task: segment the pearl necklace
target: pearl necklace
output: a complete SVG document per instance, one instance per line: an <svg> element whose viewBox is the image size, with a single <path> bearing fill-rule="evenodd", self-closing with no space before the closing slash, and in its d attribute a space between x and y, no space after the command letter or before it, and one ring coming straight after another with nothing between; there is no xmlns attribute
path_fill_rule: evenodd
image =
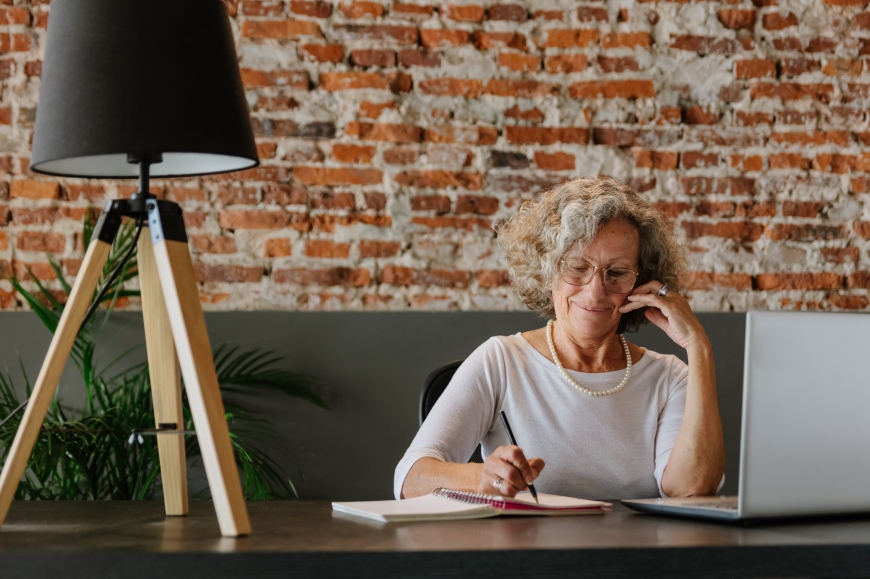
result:
<svg viewBox="0 0 870 579"><path fill-rule="evenodd" d="M591 396L604 396L612 394L620 390L626 385L631 373L632 363L628 344L623 335L619 335L626 356L627 366L625 375L621 382L616 386L608 390L599 391L587 389L571 378L563 367L556 353L552 335L552 330L554 319L549 319L546 329L547 340L553 360L564 378L568 382L581 392Z"/></svg>

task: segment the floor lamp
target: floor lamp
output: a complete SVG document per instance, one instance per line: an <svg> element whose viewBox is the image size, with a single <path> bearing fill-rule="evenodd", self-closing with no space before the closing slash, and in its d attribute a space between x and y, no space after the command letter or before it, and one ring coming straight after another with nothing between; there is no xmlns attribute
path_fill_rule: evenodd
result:
<svg viewBox="0 0 870 579"><path fill-rule="evenodd" d="M187 489L182 416L179 368L184 381L221 532L225 537L250 534L250 525L224 412L180 207L149 194L150 177L178 177L230 172L259 165L227 11L223 0L52 0L31 160L32 171L57 176L96 178L139 178L139 191L130 198L106 201L0 476L0 525L5 519L76 336L86 316L99 302L90 303L123 217L136 219L140 235L138 243L141 294L166 515L187 515Z"/></svg>

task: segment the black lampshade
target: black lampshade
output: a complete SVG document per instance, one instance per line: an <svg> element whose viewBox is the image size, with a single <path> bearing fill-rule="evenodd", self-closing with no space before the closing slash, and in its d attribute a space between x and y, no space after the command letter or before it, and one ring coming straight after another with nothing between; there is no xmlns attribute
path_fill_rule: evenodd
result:
<svg viewBox="0 0 870 579"><path fill-rule="evenodd" d="M63 176L118 178L139 176L139 166L128 162L128 155L162 155L162 161L150 166L151 177L202 175L239 170L259 165L227 12L224 0L52 0L31 160L32 171Z"/></svg>

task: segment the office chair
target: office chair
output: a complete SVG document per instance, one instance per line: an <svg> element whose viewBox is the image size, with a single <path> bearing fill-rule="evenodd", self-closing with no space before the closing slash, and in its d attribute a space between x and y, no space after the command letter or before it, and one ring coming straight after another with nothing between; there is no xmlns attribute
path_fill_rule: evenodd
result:
<svg viewBox="0 0 870 579"><path fill-rule="evenodd" d="M434 406L438 399L447 387L456 371L464 360L457 360L441 366L432 371L425 380L420 399L420 425L422 425L426 417ZM467 462L473 463L483 463L483 461L480 444L479 444Z"/></svg>

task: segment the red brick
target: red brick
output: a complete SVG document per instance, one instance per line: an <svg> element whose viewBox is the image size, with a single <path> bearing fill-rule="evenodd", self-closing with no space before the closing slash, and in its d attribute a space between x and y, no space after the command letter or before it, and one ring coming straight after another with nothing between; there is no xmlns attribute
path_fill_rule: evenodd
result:
<svg viewBox="0 0 870 579"><path fill-rule="evenodd" d="M339 44L304 44L299 46L300 56L306 60L313 61L338 63L343 61L344 55L344 46ZM306 76L306 84L307 82L307 74Z"/></svg>
<svg viewBox="0 0 870 579"><path fill-rule="evenodd" d="M484 88L484 93L508 97L529 98L533 98L558 95L559 89L559 85L555 84L522 79L521 80L507 79L490 79Z"/></svg>
<svg viewBox="0 0 870 579"><path fill-rule="evenodd" d="M199 212L185 211L183 214L183 219L185 226L188 230L200 228L204 225L207 215L205 212Z"/></svg>
<svg viewBox="0 0 870 579"><path fill-rule="evenodd" d="M705 236L710 236L727 238L747 242L753 242L760 239L765 227L761 224L752 222L718 222L714 223L698 222L684 222L682 225L685 230L688 237L693 239Z"/></svg>
<svg viewBox="0 0 870 579"><path fill-rule="evenodd" d="M755 192L755 179L743 177L683 177L680 181L684 193L688 195L702 195L713 194L743 196L752 196Z"/></svg>
<svg viewBox="0 0 870 579"><path fill-rule="evenodd" d="M683 115L683 122L692 125L713 125L718 123L720 116L719 112L715 110L709 110L700 106L692 106L685 109Z"/></svg>
<svg viewBox="0 0 870 579"><path fill-rule="evenodd" d="M702 201L694 205L693 212L696 215L717 218L725 218L734 217L736 213L736 204L732 202L712 202Z"/></svg>
<svg viewBox="0 0 870 579"><path fill-rule="evenodd" d="M31 38L28 34L14 33L0 33L0 52L27 52L31 50L32 46Z"/></svg>
<svg viewBox="0 0 870 579"><path fill-rule="evenodd" d="M30 25L30 13L27 8L21 7L0 7L0 25Z"/></svg>
<svg viewBox="0 0 870 579"><path fill-rule="evenodd" d="M797 76L806 73L816 71L820 69L820 64L818 61L800 58L796 59L780 59L780 74L783 76Z"/></svg>
<svg viewBox="0 0 870 579"><path fill-rule="evenodd" d="M424 226L431 229L459 229L471 232L480 231L492 232L492 224L489 220L475 217L467 218L448 216L437 216L435 217L413 217L411 221L414 224Z"/></svg>
<svg viewBox="0 0 870 579"><path fill-rule="evenodd" d="M755 78L776 78L776 62L762 59L753 59L751 60L741 60L735 61L735 74L736 78L748 79Z"/></svg>
<svg viewBox="0 0 870 579"><path fill-rule="evenodd" d="M719 155L716 153L704 153L696 151L687 151L682 153L682 166L687 169L696 168L716 167L719 163Z"/></svg>
<svg viewBox="0 0 870 579"><path fill-rule="evenodd" d="M24 251L34 251L56 253L63 253L66 245L66 236L60 233L52 233L28 231L18 231L16 235L16 249Z"/></svg>
<svg viewBox="0 0 870 579"><path fill-rule="evenodd" d="M195 235L190 237L190 241L196 250L201 253L226 254L238 252L233 238L221 236L205 235Z"/></svg>
<svg viewBox="0 0 870 579"><path fill-rule="evenodd" d="M396 103L392 102L376 103L368 101L363 101L360 105L359 115L363 117L375 119L379 117L385 109L396 109Z"/></svg>
<svg viewBox="0 0 870 579"><path fill-rule="evenodd" d="M306 241L305 250L306 257L318 258L341 259L346 259L349 255L350 245L346 243L338 243L328 240L314 240L310 239Z"/></svg>
<svg viewBox="0 0 870 579"><path fill-rule="evenodd" d="M423 20L427 19L433 15L434 10L433 6L401 3L393 3L390 9L390 16L394 18L401 18L413 20Z"/></svg>
<svg viewBox="0 0 870 579"><path fill-rule="evenodd" d="M36 60L38 61L30 61L26 62L24 67L25 73L28 76L40 77L42 69L42 61Z"/></svg>
<svg viewBox="0 0 870 579"><path fill-rule="evenodd" d="M330 16L332 11L332 7L330 3L322 1L304 1L290 0L289 5L290 11L294 13L317 18L326 18Z"/></svg>
<svg viewBox="0 0 870 579"><path fill-rule="evenodd" d="M261 142L256 144L258 157L261 159L268 158L274 158L277 152L277 144L273 142Z"/></svg>
<svg viewBox="0 0 870 579"><path fill-rule="evenodd" d="M477 98L483 90L483 86L480 80L476 79L438 78L420 81L418 85L419 90L424 93L433 94L441 96L462 96L466 98Z"/></svg>
<svg viewBox="0 0 870 579"><path fill-rule="evenodd" d="M253 187L229 186L222 186L216 191L216 196L222 205L233 205L240 204L253 205L257 204L259 200L257 188Z"/></svg>
<svg viewBox="0 0 870 579"><path fill-rule="evenodd" d="M334 233L338 226L346 227L358 224L363 224L378 227L392 227L392 220L390 216L360 214L362 215L339 215L324 214L311 217L311 230L316 231Z"/></svg>
<svg viewBox="0 0 870 579"><path fill-rule="evenodd" d="M508 272L503 270L479 270L476 275L478 286L482 288L500 287L509 286L510 284L510 277Z"/></svg>
<svg viewBox="0 0 870 579"><path fill-rule="evenodd" d="M307 192L305 188L299 185L293 184L284 184L270 183L263 186L263 196L262 201L266 204L291 205L305 205L307 202Z"/></svg>
<svg viewBox="0 0 870 579"><path fill-rule="evenodd" d="M396 51L387 49L375 50L369 48L364 50L353 50L350 55L350 59L351 63L357 66L369 67L374 66L385 68L391 68L396 66Z"/></svg>
<svg viewBox="0 0 870 579"><path fill-rule="evenodd" d="M58 183L29 180L15 180L11 182L10 197L14 198L19 197L34 199L58 199L60 192L60 186Z"/></svg>
<svg viewBox="0 0 870 579"><path fill-rule="evenodd" d="M794 224L778 223L768 225L765 232L767 237L777 240L798 241L833 240L844 238L846 235L845 227L838 225L814 224Z"/></svg>
<svg viewBox="0 0 870 579"><path fill-rule="evenodd" d="M424 47L432 49L439 48L447 48L467 44L469 40L469 34L467 31L446 29L420 29L420 42Z"/></svg>
<svg viewBox="0 0 870 579"><path fill-rule="evenodd" d="M862 310L867 308L870 303L870 299L864 295L855 295L831 294L829 297L829 301L831 305L839 309L850 310Z"/></svg>
<svg viewBox="0 0 870 579"><path fill-rule="evenodd" d="M601 44L604 49L617 48L648 48L652 46L652 40L648 33L644 32L620 32L605 34L601 40Z"/></svg>
<svg viewBox="0 0 870 579"><path fill-rule="evenodd" d="M477 5L447 5L441 12L446 18L457 21L482 22L485 14L485 10L483 6Z"/></svg>
<svg viewBox="0 0 870 579"><path fill-rule="evenodd" d="M797 153L784 153L782 154L771 154L769 158L769 165L771 169L798 169L805 170L809 169L811 163L810 159L803 158L801 154Z"/></svg>
<svg viewBox="0 0 870 579"><path fill-rule="evenodd" d="M604 73L619 73L629 71L639 71L639 65L636 59L632 57L614 57L598 56L596 60Z"/></svg>
<svg viewBox="0 0 870 579"><path fill-rule="evenodd" d="M249 16L280 16L283 10L283 6L281 2L267 1L246 0L242 2L242 14Z"/></svg>
<svg viewBox="0 0 870 579"><path fill-rule="evenodd" d="M388 89L394 92L409 92L411 85L411 80L409 76L402 73L380 73L358 72L325 72L320 75L321 88L328 91L334 91L364 89Z"/></svg>
<svg viewBox="0 0 870 579"><path fill-rule="evenodd" d="M519 22L525 21L527 17L526 10L524 6L517 4L497 4L487 7L487 20L495 20Z"/></svg>
<svg viewBox="0 0 870 579"><path fill-rule="evenodd" d="M338 193L330 191L313 193L311 197L311 208L316 209L354 210L356 206L355 197L354 193Z"/></svg>
<svg viewBox="0 0 870 579"><path fill-rule="evenodd" d="M385 163L395 165L407 165L415 163L419 155L419 151L415 149L399 147L395 148L384 150L383 159Z"/></svg>
<svg viewBox="0 0 870 579"><path fill-rule="evenodd" d="M541 69L541 59L537 56L514 53L507 53L503 52L499 54L498 63L500 67L522 72L535 72Z"/></svg>
<svg viewBox="0 0 870 579"><path fill-rule="evenodd" d="M556 20L561 21L565 19L565 12L558 10L537 10L532 13L534 18L549 21Z"/></svg>
<svg viewBox="0 0 870 579"><path fill-rule="evenodd" d="M334 35L336 39L345 40L362 40L385 41L402 45L416 45L418 40L418 29L415 27L387 25L368 25L355 24L351 25L334 26Z"/></svg>
<svg viewBox="0 0 870 579"><path fill-rule="evenodd" d="M240 70L243 83L246 88L279 87L284 87L302 90L308 90L309 86L309 80L307 72L299 70L295 71L279 70L266 71L243 68Z"/></svg>
<svg viewBox="0 0 870 579"><path fill-rule="evenodd" d="M398 60L401 65L405 67L417 66L428 67L435 67L440 66L440 56L436 53L432 53L415 49L404 49L398 52Z"/></svg>
<svg viewBox="0 0 870 579"><path fill-rule="evenodd" d="M15 277L22 281L31 281L34 277L38 280L45 281L56 279L56 273L49 263L29 263L16 260L12 262L12 269ZM2 267L2 262L0 262L0 271L4 270L8 270L8 267ZM33 276L29 275L32 271ZM55 297L61 297L56 295Z"/></svg>
<svg viewBox="0 0 870 579"><path fill-rule="evenodd" d="M369 185L382 183L383 174L380 170L372 169L336 168L301 166L293 167L293 175L301 182L308 185Z"/></svg>
<svg viewBox="0 0 870 579"><path fill-rule="evenodd" d="M594 81L585 81L572 84L569 88L569 97L574 98L594 98L598 97L611 98L642 98L655 96L655 88L652 80L632 79L626 80Z"/></svg>
<svg viewBox="0 0 870 579"><path fill-rule="evenodd" d="M546 57L545 66L546 71L551 74L581 72L587 68L587 55L583 54L560 54L558 55L551 55Z"/></svg>
<svg viewBox="0 0 870 579"><path fill-rule="evenodd" d="M395 242L368 240L359 240L359 250L360 258L382 258L395 257L399 252L401 243Z"/></svg>
<svg viewBox="0 0 870 579"><path fill-rule="evenodd" d="M90 208L75 207L11 207L11 216L12 222L16 225L43 225L56 223L58 221L67 219L79 222L83 220L85 216L90 210ZM8 223L10 212L10 208L4 207L0 210L0 224L4 224Z"/></svg>
<svg viewBox="0 0 870 579"><path fill-rule="evenodd" d="M790 12L786 15L779 13L769 13L764 15L762 19L762 25L764 29L776 31L799 25L799 18L793 13Z"/></svg>
<svg viewBox="0 0 870 579"><path fill-rule="evenodd" d="M448 213L451 208L451 202L449 198L445 196L435 195L429 195L427 196L414 196L410 198L411 209L415 211L434 211L438 213Z"/></svg>
<svg viewBox="0 0 870 579"><path fill-rule="evenodd" d="M607 10L603 8L587 6L582 6L578 8L577 14L579 22L607 22L609 18Z"/></svg>
<svg viewBox="0 0 870 579"><path fill-rule="evenodd" d="M839 248L835 247L822 247L820 250L823 260L827 262L834 263L857 262L859 258L859 247L853 247ZM848 278L847 279L847 286L851 287Z"/></svg>
<svg viewBox="0 0 870 579"><path fill-rule="evenodd" d="M384 6L375 2L361 1L344 2L339 5L339 9L350 19L358 19L368 17L377 18L383 15L384 11Z"/></svg>
<svg viewBox="0 0 870 579"><path fill-rule="evenodd" d="M682 50L693 51L703 55L710 54L735 54L741 50L742 46L738 40L730 38L726 38L692 35L671 35L671 42L670 47L677 50Z"/></svg>
<svg viewBox="0 0 870 579"><path fill-rule="evenodd" d="M422 170L420 171L407 171L395 174L393 180L399 185L418 188L443 188L454 187L475 190L482 189L482 174L472 172L456 172L432 170Z"/></svg>
<svg viewBox="0 0 870 579"><path fill-rule="evenodd" d="M808 52L831 52L835 51L838 45L837 41L831 38L816 37L810 40L804 49Z"/></svg>
<svg viewBox="0 0 870 579"><path fill-rule="evenodd" d="M457 197L457 206L456 213L461 214L465 214L470 213L484 215L491 215L497 213L499 206L499 201L496 197L465 195L461 195Z"/></svg>
<svg viewBox="0 0 870 579"><path fill-rule="evenodd" d="M669 151L639 150L633 150L632 153L635 159L635 166L641 168L649 168L663 170L672 170L677 167L678 159L678 153Z"/></svg>
<svg viewBox="0 0 870 579"><path fill-rule="evenodd" d="M399 142L421 142L422 134L421 128L413 125L401 124L371 123L361 122L349 122L345 128L345 134L358 136L360 140Z"/></svg>
<svg viewBox="0 0 870 579"><path fill-rule="evenodd" d="M474 32L472 39L473 43L478 50L488 50L498 48L511 48L524 51L528 49L526 38L523 34L512 32L488 32L479 30Z"/></svg>
<svg viewBox="0 0 870 579"><path fill-rule="evenodd" d="M726 28L738 30L739 29L751 29L754 27L756 18L756 10L729 9L719 10L717 15L719 20Z"/></svg>
<svg viewBox="0 0 870 579"><path fill-rule="evenodd" d="M667 217L672 218L676 218L687 212L692 208L691 204L683 202L656 202L651 205L656 209Z"/></svg>
<svg viewBox="0 0 870 579"><path fill-rule="evenodd" d="M89 185L67 184L64 187L64 198L71 201L76 201L82 198L92 202L101 202L105 196L105 188L101 185Z"/></svg>
<svg viewBox="0 0 870 579"><path fill-rule="evenodd" d="M471 273L466 271L437 269L415 269L391 265L387 265L381 269L379 278L381 283L393 285L416 285L442 287L460 289L467 288L471 278Z"/></svg>
<svg viewBox="0 0 870 579"><path fill-rule="evenodd" d="M273 238L266 240L263 246L263 252L265 257L273 258L280 257L286 257L292 255L292 249L290 240L286 238Z"/></svg>
<svg viewBox="0 0 870 579"><path fill-rule="evenodd" d="M437 125L433 125L426 128L424 135L424 140L430 142L453 143L457 143L481 145L492 145L497 141L498 135L498 130L492 127L477 126Z"/></svg>
<svg viewBox="0 0 870 579"><path fill-rule="evenodd" d="M291 228L306 232L310 226L308 216L303 213L296 213L280 211L254 210L247 211L243 210L222 210L219 215L219 223L222 228L233 230L240 229L276 229ZM190 215L186 212L185 216Z"/></svg>
<svg viewBox="0 0 870 579"><path fill-rule="evenodd" d="M687 290L712 290L718 287L723 287L746 291L752 289L752 278L749 274L731 273L697 272L690 272L684 281L685 286Z"/></svg>
<svg viewBox="0 0 870 579"><path fill-rule="evenodd" d="M376 152L375 148L371 146L362 146L339 143L335 143L332 148L332 158L337 161L344 163L350 163L363 164L371 162Z"/></svg>
<svg viewBox="0 0 870 579"><path fill-rule="evenodd" d="M383 193L369 192L363 193L365 208L377 211L385 210L387 197Z"/></svg>
<svg viewBox="0 0 870 579"><path fill-rule="evenodd" d="M846 287L851 289L856 288L870 289L870 272L866 271L858 271L848 275L846 278Z"/></svg>
<svg viewBox="0 0 870 579"><path fill-rule="evenodd" d="M820 216L821 211L824 206L824 202L806 202L784 201L782 207L783 215L786 216L816 218Z"/></svg>
<svg viewBox="0 0 870 579"><path fill-rule="evenodd" d="M826 61L822 70L826 75L833 76L847 75L848 76L858 76L862 74L864 67L864 62L861 60L839 59L832 59Z"/></svg>
<svg viewBox="0 0 870 579"><path fill-rule="evenodd" d="M768 141L772 144L790 146L819 146L829 143L835 144L843 146L847 145L851 139L850 134L839 131L790 131L786 132L776 132L771 134Z"/></svg>
<svg viewBox="0 0 870 579"><path fill-rule="evenodd" d="M540 168L544 169L562 171L571 170L572 172L575 168L575 159L574 155L560 152L556 152L551 154L537 151L534 156L535 162Z"/></svg>
<svg viewBox="0 0 870 579"><path fill-rule="evenodd" d="M598 30L581 29L582 30L562 29L545 29L536 44L542 48L586 48L597 43L599 39L599 34Z"/></svg>
<svg viewBox="0 0 870 579"><path fill-rule="evenodd" d="M287 283L303 285L348 286L360 287L369 285L371 281L371 274L368 269L360 268L354 269L346 267L334 267L336 268L318 269L297 268L273 270L272 279L275 283Z"/></svg>
<svg viewBox="0 0 870 579"><path fill-rule="evenodd" d="M588 140L588 129L577 127L545 128L509 125L505 127L505 136L508 142L524 144L533 144L550 145L558 142L582 144L587 144Z"/></svg>
<svg viewBox="0 0 870 579"><path fill-rule="evenodd" d="M812 167L816 170L840 174L848 173L856 168L856 157L852 155L830 154L818 154L813 161Z"/></svg>
<svg viewBox="0 0 870 579"><path fill-rule="evenodd" d="M773 117L770 113L762 112L758 112L736 111L736 115L737 125L742 126L755 126L761 124L773 124Z"/></svg>
<svg viewBox="0 0 870 579"><path fill-rule="evenodd" d="M808 290L839 289L843 287L843 276L835 273L769 273L765 274L758 274L755 279L757 290Z"/></svg>
<svg viewBox="0 0 870 579"><path fill-rule="evenodd" d="M307 36L319 38L323 36L319 24L315 22L302 20L247 20L242 23L241 30L242 36L249 38L260 39L271 38L280 39L306 37Z"/></svg>

